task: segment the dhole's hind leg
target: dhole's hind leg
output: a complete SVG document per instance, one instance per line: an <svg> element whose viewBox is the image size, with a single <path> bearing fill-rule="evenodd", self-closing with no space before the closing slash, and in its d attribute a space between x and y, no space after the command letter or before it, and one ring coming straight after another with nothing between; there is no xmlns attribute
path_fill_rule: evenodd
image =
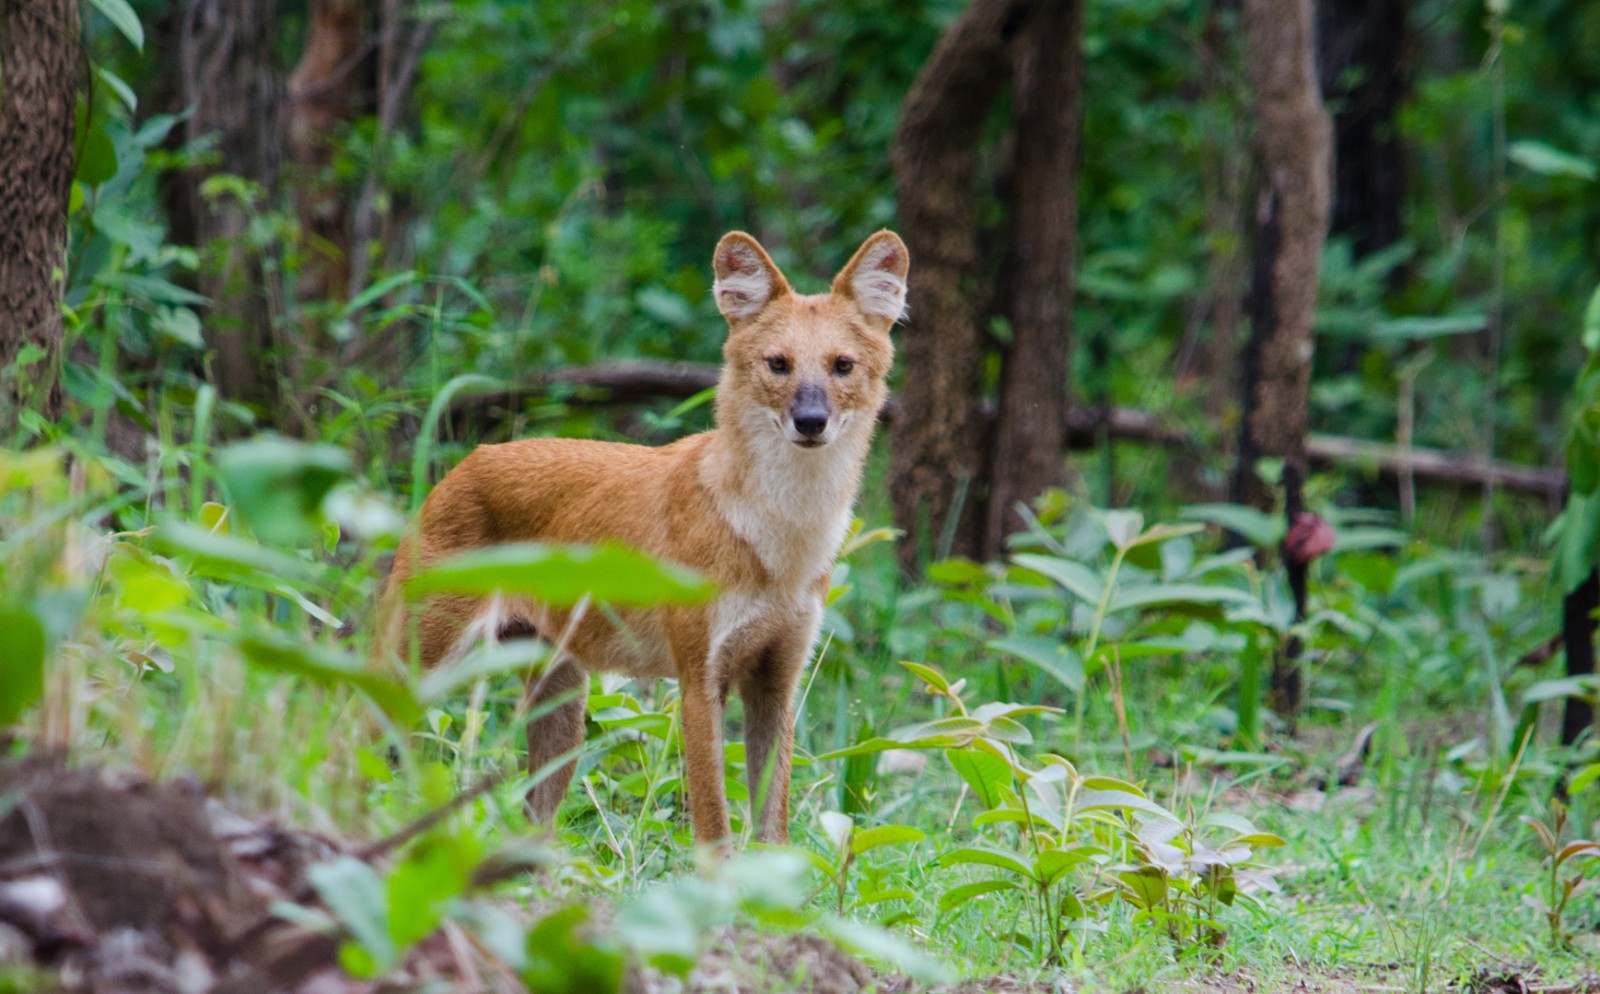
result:
<svg viewBox="0 0 1600 994"><path fill-rule="evenodd" d="M568 789L577 765L575 756L551 769L545 769L564 755L575 751L583 742L588 674L581 666L569 660L562 660L551 669L529 681L529 712L544 712L530 720L527 729L528 757L527 765L531 776L542 777L529 791L526 801L532 817L540 821L548 820L555 814Z"/></svg>

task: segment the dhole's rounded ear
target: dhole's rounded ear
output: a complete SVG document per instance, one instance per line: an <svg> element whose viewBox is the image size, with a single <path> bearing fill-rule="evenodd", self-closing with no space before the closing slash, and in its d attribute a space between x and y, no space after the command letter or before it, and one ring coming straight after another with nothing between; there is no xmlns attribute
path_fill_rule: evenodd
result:
<svg viewBox="0 0 1600 994"><path fill-rule="evenodd" d="M904 316L909 266L909 254L902 240L893 231L881 230L867 239L835 279L832 288L834 294L851 298L863 314L891 324Z"/></svg>
<svg viewBox="0 0 1600 994"><path fill-rule="evenodd" d="M713 291L719 310L733 327L758 316L771 301L791 292L787 281L758 242L745 232L730 232L722 237L715 250L713 264L715 279Z"/></svg>

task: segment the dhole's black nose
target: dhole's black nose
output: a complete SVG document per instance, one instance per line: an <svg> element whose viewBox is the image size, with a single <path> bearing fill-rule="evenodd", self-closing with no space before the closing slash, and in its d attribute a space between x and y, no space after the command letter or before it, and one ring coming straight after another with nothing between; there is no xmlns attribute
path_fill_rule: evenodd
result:
<svg viewBox="0 0 1600 994"><path fill-rule="evenodd" d="M819 437L826 429L829 416L828 402L826 394L822 388L814 384L800 386L794 397L790 407L790 413L796 432L809 439Z"/></svg>

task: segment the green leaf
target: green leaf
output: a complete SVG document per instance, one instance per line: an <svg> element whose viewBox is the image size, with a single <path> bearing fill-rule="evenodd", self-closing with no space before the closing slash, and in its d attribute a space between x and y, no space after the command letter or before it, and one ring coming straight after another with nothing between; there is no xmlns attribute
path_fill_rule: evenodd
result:
<svg viewBox="0 0 1600 994"><path fill-rule="evenodd" d="M19 607L0 608L0 727L12 724L43 695L46 634L43 625L32 611Z"/></svg>
<svg viewBox="0 0 1600 994"><path fill-rule="evenodd" d="M1585 311L1581 339L1583 346L1592 353L1600 352L1600 286L1597 286L1590 298Z"/></svg>
<svg viewBox="0 0 1600 994"><path fill-rule="evenodd" d="M1199 605L1231 604L1254 605L1259 601L1248 591L1212 584L1179 583L1175 584L1160 584L1120 589L1114 594L1108 607L1109 614L1137 607L1184 604Z"/></svg>
<svg viewBox="0 0 1600 994"><path fill-rule="evenodd" d="M1010 878L999 878L960 885L945 891L941 896L938 903L938 909L942 914L956 909L976 898L987 894L1010 890L1020 890L1018 883Z"/></svg>
<svg viewBox="0 0 1600 994"><path fill-rule="evenodd" d="M939 856L938 863L945 868L963 864L992 866L1004 869L1018 876L1031 881L1036 880L1031 864L1019 853L994 846L978 845L953 850Z"/></svg>
<svg viewBox="0 0 1600 994"><path fill-rule="evenodd" d="M590 925L588 908L582 904L573 904L547 915L529 930L526 939L526 963L521 976L531 994L614 994L622 988L626 964L623 952L614 940L604 938Z"/></svg>
<svg viewBox="0 0 1600 994"><path fill-rule="evenodd" d="M1089 790L1080 794L1077 799L1075 810L1081 812L1100 810L1111 810L1142 813L1176 822L1177 817L1159 805L1138 795L1121 790Z"/></svg>
<svg viewBox="0 0 1600 994"><path fill-rule="evenodd" d="M1217 525L1241 536L1258 548L1275 547L1284 538L1285 522L1278 516L1268 514L1247 506L1228 504L1202 504L1184 507L1179 515L1184 519L1201 521Z"/></svg>
<svg viewBox="0 0 1600 994"><path fill-rule="evenodd" d="M305 443L274 435L263 435L225 447L216 458L219 475L232 498L231 505L264 541L291 545L312 543L319 537L322 524L322 502L334 486L352 473L349 453L330 445Z"/></svg>
<svg viewBox="0 0 1600 994"><path fill-rule="evenodd" d="M1531 171L1542 175L1575 178L1592 181L1597 178L1596 165L1585 158L1563 151L1543 142L1532 140L1521 140L1510 143L1507 149L1507 157L1513 162Z"/></svg>
<svg viewBox="0 0 1600 994"><path fill-rule="evenodd" d="M1597 691L1597 678L1593 676L1580 676L1539 681L1527 688L1522 697L1523 706L1540 703L1553 699L1575 697L1593 699Z"/></svg>
<svg viewBox="0 0 1600 994"><path fill-rule="evenodd" d="M1013 564L1043 575L1057 583L1082 600L1091 605L1097 605L1104 593L1104 580L1090 568L1081 563L1057 557L1034 554L1020 554L1013 557Z"/></svg>
<svg viewBox="0 0 1600 994"><path fill-rule="evenodd" d="M288 580L303 584L314 583L323 571L320 566L263 546L253 541L206 529L180 521L162 522L152 537L152 545L167 554L187 557L194 572L201 575L235 580L270 589Z"/></svg>
<svg viewBox="0 0 1600 994"><path fill-rule="evenodd" d="M482 851L476 839L466 834L433 833L424 836L411 846L389 877L386 888L390 935L399 947L404 948L424 938L438 927L450 902L464 893L482 857Z"/></svg>
<svg viewBox="0 0 1600 994"><path fill-rule="evenodd" d="M266 670L298 676L327 687L350 686L364 694L399 726L409 727L421 720L423 709L406 685L369 672L361 662L334 649L297 639L288 634L269 629L262 629L240 638L240 647L249 663Z"/></svg>
<svg viewBox="0 0 1600 994"><path fill-rule="evenodd" d="M926 839L926 833L910 826L891 825L876 827L855 833L850 840L850 850L858 856L878 847L918 842Z"/></svg>
<svg viewBox="0 0 1600 994"><path fill-rule="evenodd" d="M91 5L106 17L119 32L137 49L142 51L144 43L144 32L139 17L127 0L90 0Z"/></svg>
<svg viewBox="0 0 1600 994"><path fill-rule="evenodd" d="M613 605L700 604L715 596L716 586L698 573L678 565L653 558L615 542L593 546L516 543L459 553L413 575L406 583L407 595L415 598L434 593L489 594L497 591L528 596L552 606L572 606L586 596Z"/></svg>
<svg viewBox="0 0 1600 994"><path fill-rule="evenodd" d="M73 178L89 187L98 187L113 178L117 174L118 164L115 146L102 121L96 120L88 125L80 145Z"/></svg>
<svg viewBox="0 0 1600 994"><path fill-rule="evenodd" d="M370 976L389 970L398 961L398 951L390 935L387 903L384 883L371 866L353 857L341 856L327 862L315 864L306 870L306 877L324 903L347 929L358 944L372 959Z"/></svg>
<svg viewBox="0 0 1600 994"><path fill-rule="evenodd" d="M986 809L995 807L1002 801L1005 791L1011 788L1014 781L1013 769L1008 761L984 749L973 748L947 750L946 755L952 766L973 791L975 797Z"/></svg>
<svg viewBox="0 0 1600 994"><path fill-rule="evenodd" d="M948 693L950 689L950 684L945 676L935 668L927 665L906 661L902 661L900 665L920 678L923 682L941 692Z"/></svg>
<svg viewBox="0 0 1600 994"><path fill-rule="evenodd" d="M1047 885L1053 883L1062 875L1077 866L1089 862L1091 857L1084 847L1080 848L1045 850L1036 857L1034 870L1036 878Z"/></svg>
<svg viewBox="0 0 1600 994"><path fill-rule="evenodd" d="M1144 522L1142 513L1136 510L1108 510L1104 512L1103 523L1108 537L1114 546L1122 550L1130 548L1138 537Z"/></svg>
<svg viewBox="0 0 1600 994"><path fill-rule="evenodd" d="M1380 321L1375 325L1372 337L1376 340L1406 340L1429 339L1481 332L1486 325L1486 318L1481 312L1455 315L1423 315L1392 318Z"/></svg>
<svg viewBox="0 0 1600 994"><path fill-rule="evenodd" d="M1015 635L989 641L987 645L990 649L1016 656L1030 663L1059 682L1074 694L1082 693L1084 683L1084 671L1082 659L1063 639L1042 636Z"/></svg>
<svg viewBox="0 0 1600 994"><path fill-rule="evenodd" d="M816 925L821 932L849 951L864 958L886 964L920 984L929 985L945 983L952 979L951 972L938 961L899 935L868 923L840 919L829 916L820 920Z"/></svg>
<svg viewBox="0 0 1600 994"><path fill-rule="evenodd" d="M368 286L348 302L341 311L341 317L349 318L399 287L417 282L420 277L416 270L405 270L391 275Z"/></svg>
<svg viewBox="0 0 1600 994"><path fill-rule="evenodd" d="M1164 873L1155 867L1143 867L1135 870L1118 873L1117 878L1123 886L1124 897L1136 907L1147 910L1162 906L1166 902L1168 891L1168 882Z"/></svg>
<svg viewBox="0 0 1600 994"><path fill-rule="evenodd" d="M1600 781L1600 761L1589 765L1583 769L1572 778L1567 788L1569 796L1579 793L1591 785Z"/></svg>

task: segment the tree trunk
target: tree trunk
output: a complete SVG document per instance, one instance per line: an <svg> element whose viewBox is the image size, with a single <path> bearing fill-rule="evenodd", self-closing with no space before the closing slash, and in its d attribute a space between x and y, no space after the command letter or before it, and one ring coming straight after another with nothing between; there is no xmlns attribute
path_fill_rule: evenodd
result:
<svg viewBox="0 0 1600 994"><path fill-rule="evenodd" d="M1596 621L1593 613L1600 608L1600 571L1591 571L1585 581L1566 595L1563 601L1563 640L1565 648L1566 676L1571 677L1591 676L1595 671L1595 647ZM1587 700L1569 696L1565 702L1561 734L1562 744L1569 745L1576 743L1583 733L1595 727L1595 709Z"/></svg>
<svg viewBox="0 0 1600 994"><path fill-rule="evenodd" d="M288 83L288 148L295 171L294 197L302 247L296 297L303 304L331 301L341 304L349 297L351 249L349 190L331 175L339 129L349 124L359 109L363 77L359 69L362 53L366 0L310 0L305 50ZM311 326L303 330L304 342L320 344L321 333Z"/></svg>
<svg viewBox="0 0 1600 994"><path fill-rule="evenodd" d="M26 370L11 371L15 378L0 392L0 424L14 424L14 405L33 404L48 418L59 414L61 395L58 375L63 329L60 308L61 282L56 273L65 265L68 209L74 166L76 84L81 74L77 0L0 0L0 375L28 348L43 349Z"/></svg>
<svg viewBox="0 0 1600 994"><path fill-rule="evenodd" d="M1318 45L1322 94L1332 112L1335 160L1330 232L1350 237L1357 259L1397 243L1401 239L1405 169L1397 115L1408 88L1406 72L1409 41L1407 18L1411 0L1318 0Z"/></svg>
<svg viewBox="0 0 1600 994"><path fill-rule="evenodd" d="M1008 219L1011 240L1005 280L1010 288L1009 311L1013 340L1002 367L993 463L982 553L987 559L1003 554L1005 536L1025 524L1014 508L1064 481L1063 461L1065 452L1077 205L1076 192L1081 124L1081 0L1034 3L1021 27L1015 53L1013 112L1016 142Z"/></svg>
<svg viewBox="0 0 1600 994"><path fill-rule="evenodd" d="M1026 6L1021 0L975 0L944 36L920 71L905 102L892 153L902 234L912 258L908 302L910 324L901 338L901 400L904 417L894 425L890 490L896 522L909 536L901 547L902 565L914 567L922 541L932 538L935 550L975 556L978 551L980 519L971 493L984 466L981 403L983 348L979 319L977 224L974 201L979 147L985 120L1008 77L1008 43Z"/></svg>
<svg viewBox="0 0 1600 994"><path fill-rule="evenodd" d="M1236 501L1269 508L1273 497L1257 475L1257 461L1265 457L1283 460L1284 509L1291 519L1303 508L1302 486L1307 466L1308 399L1320 258L1328 224L1331 149L1330 122L1322 107L1315 66L1312 0L1244 0L1242 7L1246 29L1249 77L1256 99L1262 188L1259 194L1251 307L1252 327L1242 369L1242 416L1232 495ZM1290 656L1278 660L1272 675L1277 707L1293 716L1300 708L1297 645L1289 645ZM1307 563L1287 563L1302 615Z"/></svg>
<svg viewBox="0 0 1600 994"><path fill-rule="evenodd" d="M188 188L203 265L199 274L200 292L212 301L206 320L212 379L222 395L271 412L278 402L279 377L273 331L278 302L275 285L269 282L257 249L249 244L248 229L252 211L270 209L278 171L280 85L273 59L278 0L186 0L180 43L184 103L194 109L186 130L190 142L210 135L218 150L216 165L190 170ZM267 200L252 206L229 194L208 198L200 192L207 181L220 174L236 175L257 185Z"/></svg>

